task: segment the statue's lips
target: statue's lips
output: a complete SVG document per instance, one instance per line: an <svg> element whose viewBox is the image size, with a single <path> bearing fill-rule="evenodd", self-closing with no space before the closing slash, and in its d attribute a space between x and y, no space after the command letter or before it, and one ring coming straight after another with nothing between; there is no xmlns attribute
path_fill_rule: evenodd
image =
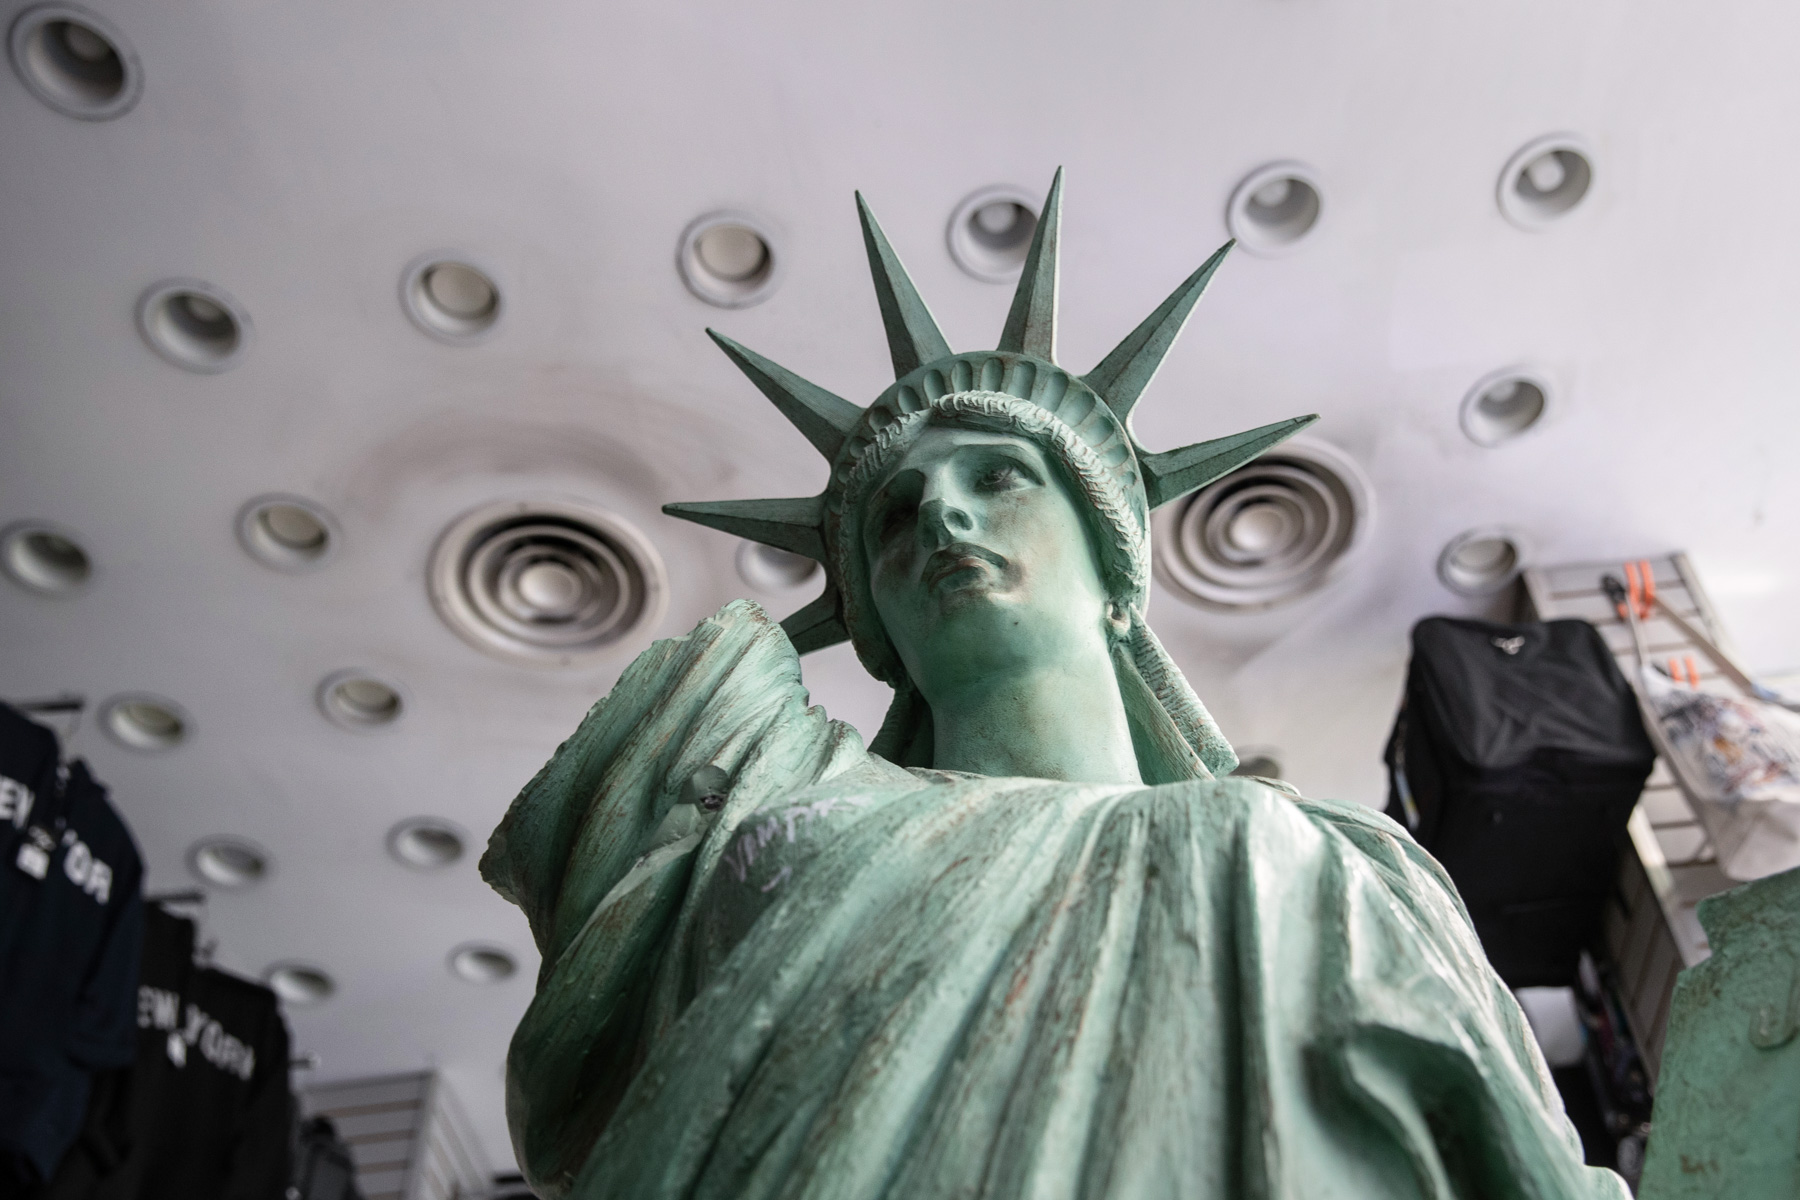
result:
<svg viewBox="0 0 1800 1200"><path fill-rule="evenodd" d="M926 562L922 580L928 588L934 588L942 582L963 571L988 566L996 568L1004 567L1005 561L1002 556L972 543L954 543L931 554Z"/></svg>

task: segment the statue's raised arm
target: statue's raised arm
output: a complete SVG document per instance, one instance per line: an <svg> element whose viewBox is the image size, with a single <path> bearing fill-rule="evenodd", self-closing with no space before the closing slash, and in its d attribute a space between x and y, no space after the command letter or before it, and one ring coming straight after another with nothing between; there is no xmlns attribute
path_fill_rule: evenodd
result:
<svg viewBox="0 0 1800 1200"><path fill-rule="evenodd" d="M1624 1197L1616 1175L1587 1168L1517 1004L1488 966L1447 876L1397 825L1358 806L1305 800L1277 781L1231 778L1232 749L1148 627L1149 511L1229 472L1310 422L1306 417L1160 454L1139 445L1126 420L1225 254L1221 249L1085 377L1054 362L1061 173L1044 206L998 350L953 354L866 206L858 204L897 381L864 409L715 334L724 349L832 465L818 497L670 505L673 514L815 558L826 567L825 593L779 626L742 601L642 656L512 806L482 863L485 877L526 911L544 958L538 993L509 1053L508 1112L522 1168L542 1196L644 1200L919 1200L923 1198ZM797 654L846 639L896 698L871 748L806 702Z"/></svg>

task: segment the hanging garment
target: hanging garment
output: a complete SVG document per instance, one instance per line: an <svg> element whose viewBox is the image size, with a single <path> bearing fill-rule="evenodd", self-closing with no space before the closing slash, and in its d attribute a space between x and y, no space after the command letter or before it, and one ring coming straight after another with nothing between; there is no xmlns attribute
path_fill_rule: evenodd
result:
<svg viewBox="0 0 1800 1200"><path fill-rule="evenodd" d="M328 1117L316 1116L302 1123L298 1132L293 1186L288 1200L363 1200L356 1184L354 1163L351 1153Z"/></svg>
<svg viewBox="0 0 1800 1200"><path fill-rule="evenodd" d="M38 1200L281 1200L289 1183L293 1105L288 1079L289 1039L273 993L261 985L194 963L195 924L152 903L146 910L143 966L137 997L138 1054L121 1090L109 1094L116 1112L90 1110L88 1123L51 1187Z"/></svg>
<svg viewBox="0 0 1800 1200"><path fill-rule="evenodd" d="M1404 703L1385 752L1390 775L1389 816L1406 825L1455 881L1491 963L1513 987L1573 984L1579 954L1596 933L1628 817L1654 764L1655 752L1644 730L1635 698L1599 633L1584 620L1509 625L1434 616L1415 625Z"/></svg>
<svg viewBox="0 0 1800 1200"><path fill-rule="evenodd" d="M135 986L142 928L142 860L128 829L81 761L61 766L55 734L0 703L0 1009L0 1180L19 1188L49 1179L82 1126L95 1074L127 1066L134 1057Z"/></svg>

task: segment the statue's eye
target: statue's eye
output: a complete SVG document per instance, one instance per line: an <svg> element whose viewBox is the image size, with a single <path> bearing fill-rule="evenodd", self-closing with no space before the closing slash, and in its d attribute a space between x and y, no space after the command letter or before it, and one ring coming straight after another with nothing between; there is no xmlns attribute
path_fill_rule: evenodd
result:
<svg viewBox="0 0 1800 1200"><path fill-rule="evenodd" d="M905 532L911 522L915 509L913 505L903 502L895 502L889 504L878 513L876 524L877 540L885 542Z"/></svg>
<svg viewBox="0 0 1800 1200"><path fill-rule="evenodd" d="M977 486L983 490L994 491L1008 490L1018 486L1024 481L1024 475L1017 466L1009 463L1000 463L984 469L976 480Z"/></svg>

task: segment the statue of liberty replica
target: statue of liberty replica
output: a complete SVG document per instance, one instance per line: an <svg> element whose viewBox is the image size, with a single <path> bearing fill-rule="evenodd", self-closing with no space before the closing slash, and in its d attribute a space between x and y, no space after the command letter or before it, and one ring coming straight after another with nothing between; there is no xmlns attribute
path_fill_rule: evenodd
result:
<svg viewBox="0 0 1800 1200"><path fill-rule="evenodd" d="M1617 1176L1587 1167L1519 1007L1489 967L1447 876L1396 824L1356 804L1306 799L1276 781L1229 777L1236 755L1146 624L1150 511L1233 470L1311 421L1306 417L1159 454L1139 446L1127 420L1226 252L1221 249L1086 376L1056 364L1060 176L1051 189L996 351L952 352L866 205L860 219L897 380L865 409L716 334L726 353L832 465L817 497L670 505L671 514L817 559L829 579L823 596L779 625L746 600L641 654L513 804L481 861L485 879L527 913L544 965L509 1054L508 1111L520 1165L540 1196L586 1200L1269 1200L1625 1197ZM873 744L807 702L798 655L846 639L895 700Z"/></svg>

